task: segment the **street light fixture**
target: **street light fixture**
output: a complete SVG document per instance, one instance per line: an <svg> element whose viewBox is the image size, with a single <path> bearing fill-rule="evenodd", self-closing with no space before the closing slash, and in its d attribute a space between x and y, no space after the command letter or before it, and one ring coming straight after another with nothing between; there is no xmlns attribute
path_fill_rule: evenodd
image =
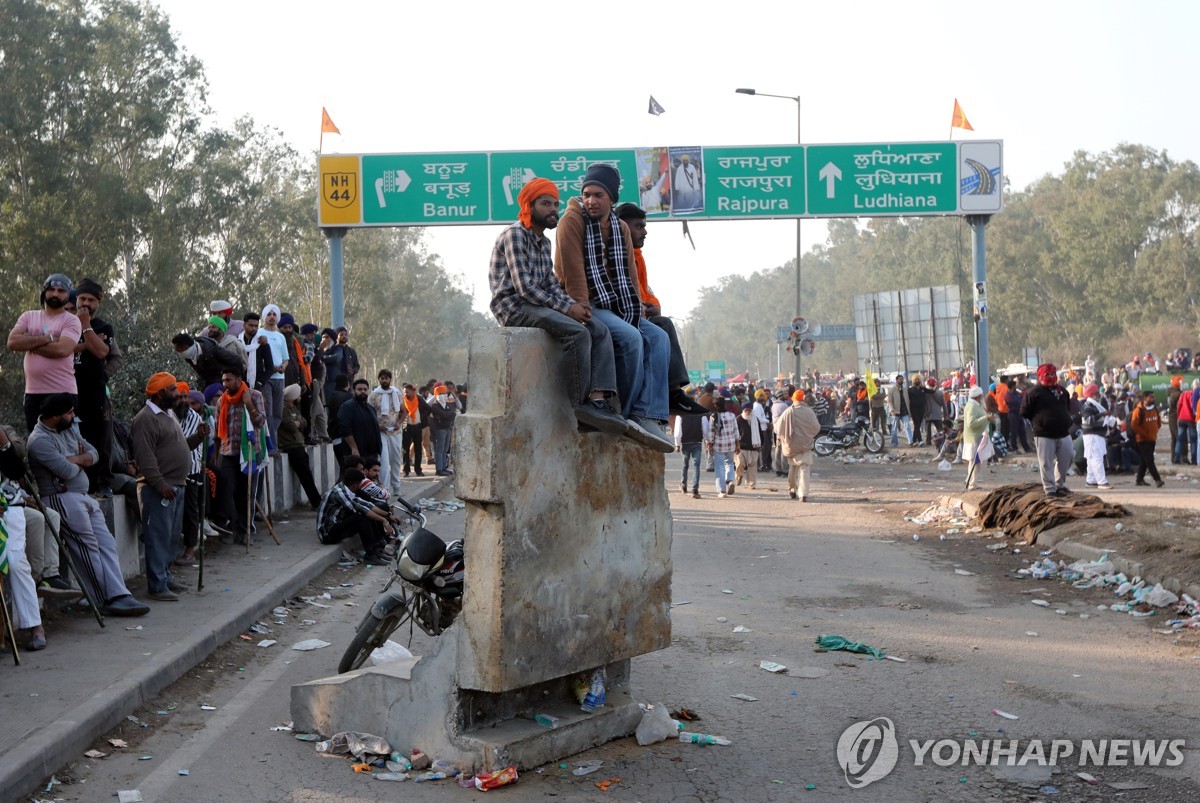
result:
<svg viewBox="0 0 1200 803"><path fill-rule="evenodd" d="M801 229L802 220L797 217L796 224L796 284L795 317L801 317L801 266L802 252ZM736 93L745 95L785 99L795 101L797 109L797 144L802 144L801 133L801 96L791 96L759 92L752 88L736 88ZM795 356L795 377L797 385L801 384L801 377L800 354L798 349Z"/></svg>

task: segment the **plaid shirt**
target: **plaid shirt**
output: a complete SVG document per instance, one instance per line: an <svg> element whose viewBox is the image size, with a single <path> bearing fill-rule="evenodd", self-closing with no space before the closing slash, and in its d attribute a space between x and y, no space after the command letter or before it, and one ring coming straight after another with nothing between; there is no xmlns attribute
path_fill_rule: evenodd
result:
<svg viewBox="0 0 1200 803"><path fill-rule="evenodd" d="M521 303L549 308L564 314L575 303L562 287L554 273L549 239L518 222L504 229L498 237L493 248L489 269L489 284L493 296L490 307L498 322L504 326Z"/></svg>
<svg viewBox="0 0 1200 803"><path fill-rule="evenodd" d="M323 540L338 523L348 516L358 514L365 515L376 508L367 500L357 496L343 483L339 482L330 489L321 501L318 512L317 530L318 534Z"/></svg>
<svg viewBox="0 0 1200 803"><path fill-rule="evenodd" d="M736 418L732 413L724 412L716 414L717 419L711 430L709 438L715 452L731 453L735 451L739 431Z"/></svg>
<svg viewBox="0 0 1200 803"><path fill-rule="evenodd" d="M248 388L243 393L243 404L230 404L228 412L228 438L220 443L219 453L224 456L236 456L240 454L243 413L243 407L248 396L251 407L249 412L256 434L262 432L267 424L264 396L258 391Z"/></svg>

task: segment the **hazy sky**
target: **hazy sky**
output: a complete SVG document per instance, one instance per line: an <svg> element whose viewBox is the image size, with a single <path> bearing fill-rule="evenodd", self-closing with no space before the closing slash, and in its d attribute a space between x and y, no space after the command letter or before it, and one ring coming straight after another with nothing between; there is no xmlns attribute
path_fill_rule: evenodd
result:
<svg viewBox="0 0 1200 803"><path fill-rule="evenodd" d="M321 107L325 105L343 136L326 135L325 151L384 153L598 148L661 145L763 145L796 141L796 106L791 100L735 95L737 86L802 97L802 133L806 144L947 140L954 98L958 98L975 132L954 131L954 139L1003 139L1006 176L1017 189L1061 168L1077 150L1104 151L1125 140L1167 150L1173 159L1200 161L1200 113L1186 88L1200 71L1195 35L1200 18L1196 3L1064 2L752 2L711 4L646 1L634 4L548 3L279 2L275 0L159 0L185 48L204 62L212 104L223 124L245 113L279 130L302 153L317 149ZM724 275L770 269L795 257L794 221L699 222L691 224L696 251L683 240L679 222L651 223L646 252L652 284L670 316L686 317L702 288ZM478 309L488 306L487 262L498 226L429 228L428 245L472 290ZM805 249L826 239L823 222L804 222ZM651 93L667 109L661 118L646 113Z"/></svg>

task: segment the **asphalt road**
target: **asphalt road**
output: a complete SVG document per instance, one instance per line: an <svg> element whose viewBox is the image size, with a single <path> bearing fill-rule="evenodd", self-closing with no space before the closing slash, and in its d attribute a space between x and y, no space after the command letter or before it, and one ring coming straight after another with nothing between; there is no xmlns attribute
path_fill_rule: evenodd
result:
<svg viewBox="0 0 1200 803"><path fill-rule="evenodd" d="M673 644L669 649L633 660L633 685L641 700L696 710L703 719L690 728L729 738L731 746L701 747L671 741L643 748L627 738L522 774L518 786L493 792L522 800L549 798L659 801L922 800L1074 800L1200 801L1195 684L1200 645L1154 633L1155 621L1098 610L1112 595L1017 577L1016 570L1037 554L985 549L998 542L984 534L938 538L940 530L903 521L958 484L929 464L853 465L819 459L812 504L793 503L774 474L726 499L715 498L711 473L703 476L700 501L678 493L678 457L668 456L666 474L674 518ZM58 799L109 801L118 790L139 789L145 801L315 801L436 800L470 794L450 782L391 784L352 773L347 762L317 757L311 745L270 729L288 720L289 686L332 672L355 624L383 580L382 568L328 573L329 607L293 610L282 627L268 621L279 644L265 649L244 641L230 643L154 703L176 711L165 726L131 733L131 748L115 750L98 741L108 758L77 763L68 775L77 782L55 788ZM1077 778L1076 757L1066 758L1056 774L1023 787L985 766L915 766L910 741L974 739L1034 739L1187 739L1182 767L1084 767L1102 783L1094 787ZM847 727L882 716L893 721L900 749L894 771L865 788L851 789L837 758L836 744ZM831 633L883 649L904 663L845 652L815 652L814 639ZM431 528L448 537L463 527L462 513L434 518ZM605 762L593 776L573 777L568 769L589 758ZM333 646L307 653L288 649L302 638L323 638ZM789 673L773 674L758 668L761 660L782 663ZM1118 792L1110 782L1141 782L1149 789ZM620 777L605 793L593 783ZM1012 721L992 713L994 708L1020 717Z"/></svg>

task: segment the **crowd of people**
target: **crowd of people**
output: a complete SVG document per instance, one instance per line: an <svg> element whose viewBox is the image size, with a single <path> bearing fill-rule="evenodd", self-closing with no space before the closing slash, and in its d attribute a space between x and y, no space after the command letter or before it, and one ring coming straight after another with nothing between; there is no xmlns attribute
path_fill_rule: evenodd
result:
<svg viewBox="0 0 1200 803"><path fill-rule="evenodd" d="M175 603L190 587L178 576L181 568L195 565L202 537L249 546L265 507L268 457L284 453L318 519L318 536L329 543L358 531L367 557L381 559L393 521L389 500L399 496L401 479L432 465L439 476L452 475L451 444L454 418L467 407L467 389L444 380L396 387L388 370L379 370L375 387L359 374L361 366L347 330L301 325L273 304L235 320L232 303L214 300L199 334L178 333L171 341L182 363L163 367L145 379L143 403L127 424L115 414L107 384L125 364L113 327L98 315L105 293L99 282L53 274L44 281L39 308L23 312L8 335L7 348L24 356L24 433L6 423L0 426L0 531L15 626L27 632L26 648L40 650L48 646L39 598L86 599L107 616L142 616L151 606L131 593L122 575L116 543L99 502L118 496L138 512L148 600ZM336 491L316 487L306 446L331 443L343 469ZM360 502L349 515L340 507L348 487ZM189 383L172 372L187 365ZM358 527L360 517L379 527Z"/></svg>

